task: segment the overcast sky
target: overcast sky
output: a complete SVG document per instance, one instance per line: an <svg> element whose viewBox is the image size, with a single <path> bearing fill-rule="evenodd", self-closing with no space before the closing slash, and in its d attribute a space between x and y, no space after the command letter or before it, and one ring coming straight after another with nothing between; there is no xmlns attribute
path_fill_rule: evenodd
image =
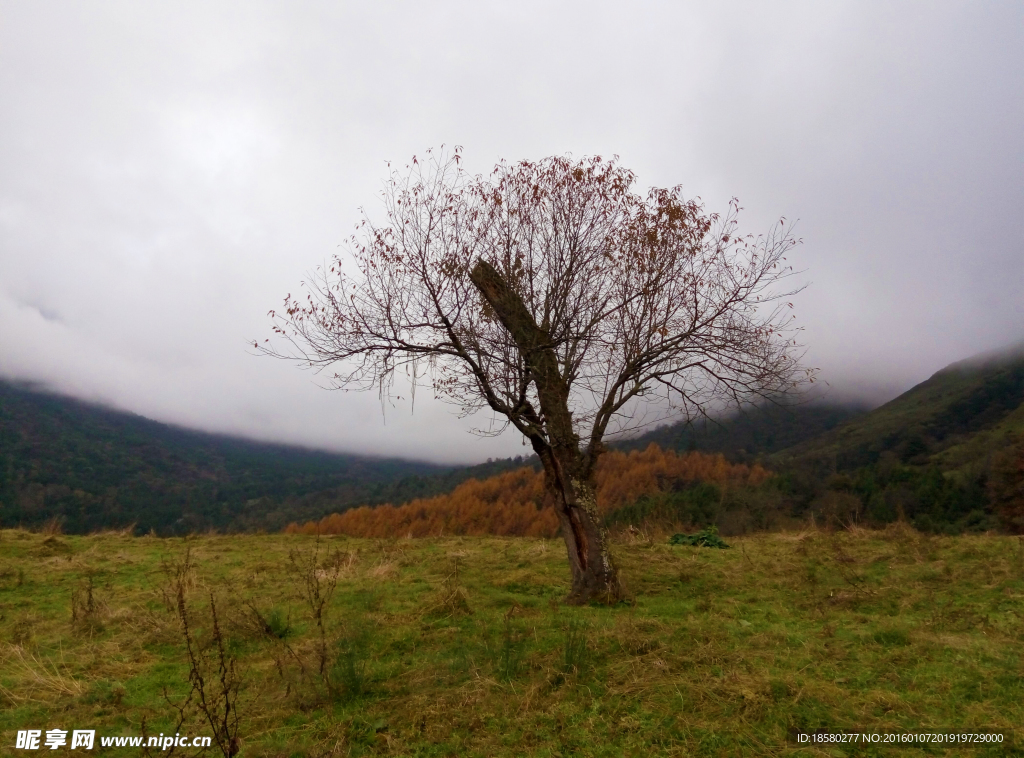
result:
<svg viewBox="0 0 1024 758"><path fill-rule="evenodd" d="M739 196L745 231L763 231L779 215L796 220L804 243L793 258L809 286L796 303L810 364L820 367L835 396L888 400L952 361L1024 339L1024 5L1019 2L580 3L50 2L0 2L0 372L167 422L330 449L463 462L527 452L514 435L480 441L451 410L419 396L414 415L405 404L383 411L376 395L322 391L314 375L251 353L251 342L271 333L266 315L351 234L361 205L373 214L389 160L399 162L440 143L463 145L470 171L486 171L498 160L617 153L645 187L680 184L714 209Z"/></svg>

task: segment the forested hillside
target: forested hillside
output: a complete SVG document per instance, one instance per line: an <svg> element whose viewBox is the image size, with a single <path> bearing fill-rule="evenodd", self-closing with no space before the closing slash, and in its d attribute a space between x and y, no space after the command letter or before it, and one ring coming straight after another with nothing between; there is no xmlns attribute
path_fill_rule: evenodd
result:
<svg viewBox="0 0 1024 758"><path fill-rule="evenodd" d="M610 525L655 520L701 526L713 523L732 533L811 518L877 524L905 518L923 530L954 531L991 529L1024 532L1024 355L1019 352L954 364L870 414L854 407L819 405L760 408L699 427L669 426L618 445L603 464L601 506ZM0 524L36 527L55 518L66 532L83 532L136 525L137 530L171 534L211 529L324 530L371 536L390 534L551 534L555 528L554 515L543 508L539 475L528 460L501 460L466 468L335 454L203 434L0 381Z"/></svg>
<svg viewBox="0 0 1024 758"><path fill-rule="evenodd" d="M767 524L742 524L736 519L750 519L754 509L743 508L758 499L771 474L758 465L730 464L721 454L683 453L663 450L653 444L643 451L609 452L600 459L597 471L598 509L610 525L642 524L648 521L703 526L731 516L733 527L763 526ZM388 505L356 508L302 525L290 524L288 532L312 534L343 534L359 537L481 535L553 537L558 533L558 521L552 507L545 501L542 472L526 467L481 480L472 479L456 487L451 493L412 501L400 506Z"/></svg>
<svg viewBox="0 0 1024 758"><path fill-rule="evenodd" d="M692 423L676 423L659 427L634 438L615 443L614 448L626 450L643 450L652 442L667 450L696 450L707 452L723 453L730 460L740 462L753 460L760 456L776 452L813 438L865 414L869 409L862 404L817 402L802 404L796 403L766 404L726 414L712 420L702 420Z"/></svg>
<svg viewBox="0 0 1024 758"><path fill-rule="evenodd" d="M699 526L714 524L727 534L808 521L880 525L904 518L923 531L957 532L987 530L1024 531L1024 357L1012 351L1001 356L971 360L947 367L900 397L869 413L853 407L832 406L762 407L701 427L670 426L616 446L619 450L606 455L599 471L599 504L609 526L655 522ZM524 470L462 485L448 495L419 499L400 507L361 508L289 529L309 533L320 531L364 536L445 534L550 535L558 529L553 511L543 507L540 474Z"/></svg>
<svg viewBox="0 0 1024 758"><path fill-rule="evenodd" d="M1024 351L1020 347L999 355L973 359L950 365L889 403L838 428L767 458L767 466L788 472L797 487L817 494L819 505L850 517L856 508L859 516L879 522L905 517L922 529L954 531L998 527L1014 532L1024 531Z"/></svg>
<svg viewBox="0 0 1024 758"><path fill-rule="evenodd" d="M501 461L466 470L423 463L335 454L201 433L0 381L0 525L36 526L56 518L67 532L82 532L135 525L138 530L177 534L206 529L279 529L292 520L314 518L357 504L404 501L447 491L469 476L487 476L512 467L513 461Z"/></svg>

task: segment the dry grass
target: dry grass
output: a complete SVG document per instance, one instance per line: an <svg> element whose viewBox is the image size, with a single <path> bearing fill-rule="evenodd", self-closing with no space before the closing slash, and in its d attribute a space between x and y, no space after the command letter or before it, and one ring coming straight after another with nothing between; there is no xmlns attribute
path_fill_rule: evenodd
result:
<svg viewBox="0 0 1024 758"><path fill-rule="evenodd" d="M21 645L4 645L0 658L0 664L18 683L14 690L0 685L0 693L14 704L29 702L49 702L62 697L77 697L83 695L84 686L70 674L64 661L62 651L56 659L46 658L41 655L27 652Z"/></svg>

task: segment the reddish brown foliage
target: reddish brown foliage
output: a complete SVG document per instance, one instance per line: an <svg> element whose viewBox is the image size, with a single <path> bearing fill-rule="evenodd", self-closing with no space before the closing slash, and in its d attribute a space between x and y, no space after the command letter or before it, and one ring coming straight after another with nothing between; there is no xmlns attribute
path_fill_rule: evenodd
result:
<svg viewBox="0 0 1024 758"><path fill-rule="evenodd" d="M482 535L552 537L558 535L558 520L553 510L545 501L543 475L527 467L479 481L470 479L448 494L426 499L419 499L400 506L359 507L325 517L322 521L288 525L287 533L317 534L343 534L355 537L381 538L386 537L457 535L477 536ZM597 470L598 506L605 515L642 497L669 489L676 483L716 482L758 485L771 475L763 467L728 463L722 455L693 452L681 455L652 444L645 450L628 453L610 452L601 457Z"/></svg>

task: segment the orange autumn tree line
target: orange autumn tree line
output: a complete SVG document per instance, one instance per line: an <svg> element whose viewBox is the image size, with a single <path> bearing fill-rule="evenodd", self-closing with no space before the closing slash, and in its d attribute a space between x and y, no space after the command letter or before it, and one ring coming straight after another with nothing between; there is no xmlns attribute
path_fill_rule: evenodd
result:
<svg viewBox="0 0 1024 758"><path fill-rule="evenodd" d="M530 468L522 468L482 480L470 479L447 494L413 501L402 505L361 506L301 525L293 523L286 528L286 533L317 534L342 534L354 537L376 538L405 536L418 537L447 535L555 537L558 533L558 521L553 509L545 501L543 474ZM652 443L646 450L627 453L609 452L600 459L597 470L598 507L603 516L642 497L670 489L677 483L687 484L700 482L757 486L771 475L759 465L730 464L721 454L684 453L664 450Z"/></svg>

